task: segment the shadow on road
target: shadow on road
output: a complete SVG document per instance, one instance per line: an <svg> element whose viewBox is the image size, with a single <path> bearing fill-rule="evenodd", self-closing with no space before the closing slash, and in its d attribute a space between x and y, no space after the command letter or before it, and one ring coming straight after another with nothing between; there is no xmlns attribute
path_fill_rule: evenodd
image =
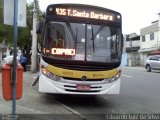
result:
<svg viewBox="0 0 160 120"><path fill-rule="evenodd" d="M88 96L80 95L60 95L50 94L46 94L44 97L44 98L46 101L47 102L51 102L52 104L52 100L55 99L60 102L66 105L74 107L79 106L85 108L91 107L96 108L100 108L105 107L109 108L114 106L111 106L115 104L113 103L111 103L113 102L105 99L101 96L93 96L89 95L91 96L86 95Z"/></svg>

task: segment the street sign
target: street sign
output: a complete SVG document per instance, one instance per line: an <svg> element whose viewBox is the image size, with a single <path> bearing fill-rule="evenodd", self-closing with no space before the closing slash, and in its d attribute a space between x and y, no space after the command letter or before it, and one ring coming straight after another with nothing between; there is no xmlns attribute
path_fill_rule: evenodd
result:
<svg viewBox="0 0 160 120"><path fill-rule="evenodd" d="M14 0L4 0L4 24L10 25L14 25ZM26 27L26 0L19 0L18 5L18 26L25 27Z"/></svg>

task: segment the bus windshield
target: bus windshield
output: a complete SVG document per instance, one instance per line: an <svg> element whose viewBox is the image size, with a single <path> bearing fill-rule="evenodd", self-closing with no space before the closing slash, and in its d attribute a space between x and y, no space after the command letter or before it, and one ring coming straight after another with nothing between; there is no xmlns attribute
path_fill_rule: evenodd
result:
<svg viewBox="0 0 160 120"><path fill-rule="evenodd" d="M45 31L45 33L43 47L43 55L54 59L61 60L68 60L81 61L96 62L100 62L104 63L109 62L119 62L121 58L121 30L120 28L116 28L104 25L98 25L87 23L88 24L82 23L63 22L59 22L51 21L46 24Z"/></svg>

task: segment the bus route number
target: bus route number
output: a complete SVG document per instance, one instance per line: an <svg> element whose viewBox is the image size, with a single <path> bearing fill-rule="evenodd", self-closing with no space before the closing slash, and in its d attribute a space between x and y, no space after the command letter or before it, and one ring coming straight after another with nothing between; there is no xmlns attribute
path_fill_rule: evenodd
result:
<svg viewBox="0 0 160 120"><path fill-rule="evenodd" d="M66 15L66 9L60 8L56 8L56 11L57 15Z"/></svg>

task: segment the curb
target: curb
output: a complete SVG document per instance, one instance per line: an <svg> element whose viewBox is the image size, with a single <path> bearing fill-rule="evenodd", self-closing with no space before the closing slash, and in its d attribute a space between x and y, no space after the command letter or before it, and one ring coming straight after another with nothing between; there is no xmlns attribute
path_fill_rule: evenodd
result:
<svg viewBox="0 0 160 120"><path fill-rule="evenodd" d="M141 66L137 67L122 67L122 69L136 69L141 70L145 70L145 67Z"/></svg>

